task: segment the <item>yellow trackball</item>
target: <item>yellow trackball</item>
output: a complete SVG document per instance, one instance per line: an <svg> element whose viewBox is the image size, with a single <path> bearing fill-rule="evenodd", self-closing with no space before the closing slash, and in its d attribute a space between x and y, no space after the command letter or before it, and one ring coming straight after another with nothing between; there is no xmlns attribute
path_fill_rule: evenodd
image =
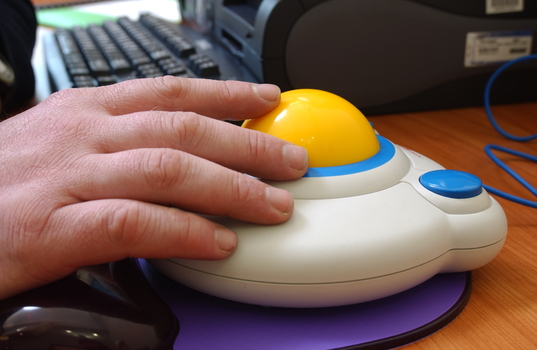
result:
<svg viewBox="0 0 537 350"><path fill-rule="evenodd" d="M243 123L243 127L264 132L303 147L309 152L310 167L328 167L352 164L370 158L380 150L379 142L372 127L363 114L352 104L346 100L334 94L325 91L313 89L298 89L285 92L281 94L281 102L273 111L259 118L247 120Z"/></svg>

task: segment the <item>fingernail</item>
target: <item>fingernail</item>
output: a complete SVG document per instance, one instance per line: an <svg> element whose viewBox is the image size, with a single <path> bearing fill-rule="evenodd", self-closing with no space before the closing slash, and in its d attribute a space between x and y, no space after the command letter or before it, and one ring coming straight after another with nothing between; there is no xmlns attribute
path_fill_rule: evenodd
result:
<svg viewBox="0 0 537 350"><path fill-rule="evenodd" d="M288 166L298 171L303 171L307 167L308 163L308 156L307 152L305 148L299 146L286 144L282 148L284 160Z"/></svg>
<svg viewBox="0 0 537 350"><path fill-rule="evenodd" d="M224 227L215 229L215 239L218 246L222 251L230 252L234 250L237 244L237 238L236 234L232 231Z"/></svg>
<svg viewBox="0 0 537 350"><path fill-rule="evenodd" d="M287 191L273 187L266 187L265 192L266 197L268 202L270 203L272 207L281 212L287 215L291 210L293 206L293 198L291 194Z"/></svg>
<svg viewBox="0 0 537 350"><path fill-rule="evenodd" d="M275 85L271 84L253 84L252 87L253 91L261 98L267 101L272 102L277 101L279 98L281 92L279 87Z"/></svg>

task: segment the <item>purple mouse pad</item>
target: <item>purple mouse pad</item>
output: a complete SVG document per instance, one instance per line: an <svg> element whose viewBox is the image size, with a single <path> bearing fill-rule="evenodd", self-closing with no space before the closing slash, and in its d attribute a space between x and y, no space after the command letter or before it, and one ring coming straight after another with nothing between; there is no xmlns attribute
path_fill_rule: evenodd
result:
<svg viewBox="0 0 537 350"><path fill-rule="evenodd" d="M338 307L311 309L297 309L265 307L234 302L211 296L188 288L164 276L145 261L140 259L141 268L150 282L179 319L180 331L175 343L174 349L204 350L209 349L267 349L320 350L344 348L349 349L387 349L404 345L416 341L437 331L457 317L467 304L471 293L471 272L437 275L416 287L393 296L365 303Z"/></svg>

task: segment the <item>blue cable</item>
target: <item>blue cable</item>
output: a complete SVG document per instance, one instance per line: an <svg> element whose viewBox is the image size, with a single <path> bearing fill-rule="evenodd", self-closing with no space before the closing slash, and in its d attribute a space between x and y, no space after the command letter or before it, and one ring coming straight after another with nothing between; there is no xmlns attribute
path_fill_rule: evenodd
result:
<svg viewBox="0 0 537 350"><path fill-rule="evenodd" d="M508 139L520 142L525 142L533 140L537 138L537 134L521 137L510 134L503 130L496 121L492 113L490 106L490 91L493 84L497 77L507 68L517 63L533 59L537 59L537 54L519 57L504 64L493 73L486 84L484 96L484 105L487 116L490 122L499 133ZM520 183L534 195L537 196L537 189L509 167L496 156L491 150L495 150L503 152L528 159L537 162L537 157L532 155L495 145L487 145L484 150L490 158L501 168L509 174ZM482 185L488 192L513 202L535 208L537 208L537 202L524 199L504 192L486 185Z"/></svg>
<svg viewBox="0 0 537 350"><path fill-rule="evenodd" d="M501 146L493 145L487 145L484 150L492 160L505 171L525 187L533 194L537 197L537 190L521 176L509 167L496 156L492 151L493 150L501 151L507 153L532 160L533 161L537 161L537 157L532 155L510 149ZM528 200L508 194L499 190L486 185L482 185L488 192L513 202L535 208L537 208L537 202Z"/></svg>

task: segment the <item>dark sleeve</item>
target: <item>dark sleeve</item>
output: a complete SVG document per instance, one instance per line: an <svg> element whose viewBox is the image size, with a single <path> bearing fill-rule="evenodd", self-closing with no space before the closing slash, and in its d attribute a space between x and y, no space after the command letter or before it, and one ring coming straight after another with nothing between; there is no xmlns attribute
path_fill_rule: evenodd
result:
<svg viewBox="0 0 537 350"><path fill-rule="evenodd" d="M4 107L5 111L11 107L20 105L29 100L34 96L35 90L35 79L31 61L34 46L36 38L37 23L34 8L30 0L0 0L0 51L13 68L15 75L15 81L14 85L11 89L11 96Z"/></svg>

